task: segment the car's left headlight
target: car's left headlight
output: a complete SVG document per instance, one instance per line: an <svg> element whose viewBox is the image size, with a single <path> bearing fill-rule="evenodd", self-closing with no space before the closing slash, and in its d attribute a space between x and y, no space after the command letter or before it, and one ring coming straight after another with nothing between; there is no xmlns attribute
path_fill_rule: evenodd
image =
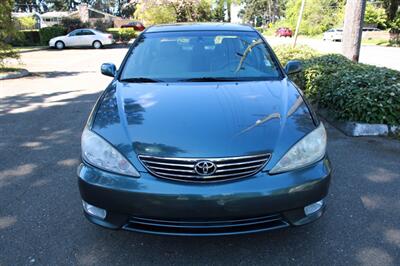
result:
<svg viewBox="0 0 400 266"><path fill-rule="evenodd" d="M327 136L326 131L324 127L322 121L317 128L307 135L293 146L278 162L269 172L271 174L275 174L292 170L304 167L312 164L320 160L324 157L326 152Z"/></svg>
<svg viewBox="0 0 400 266"><path fill-rule="evenodd" d="M141 176L138 172L125 157L118 152L114 147L98 135L86 128L85 128L82 135L81 142L82 156L84 160L96 167L115 173L137 177Z"/></svg>

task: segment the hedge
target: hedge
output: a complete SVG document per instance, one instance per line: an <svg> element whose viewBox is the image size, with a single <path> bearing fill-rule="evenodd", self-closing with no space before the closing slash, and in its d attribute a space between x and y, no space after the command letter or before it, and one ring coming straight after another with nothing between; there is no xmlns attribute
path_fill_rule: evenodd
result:
<svg viewBox="0 0 400 266"><path fill-rule="evenodd" d="M125 42L129 42L131 39L136 38L137 34L135 30L130 28L109 28L108 30L107 28L107 33L109 33L113 35L113 37L116 41Z"/></svg>
<svg viewBox="0 0 400 266"><path fill-rule="evenodd" d="M15 35L9 42L11 45L16 46L32 46L39 45L40 43L40 38L39 31L37 30L19 30L21 31L17 31Z"/></svg>
<svg viewBox="0 0 400 266"><path fill-rule="evenodd" d="M334 54L320 55L315 51L308 47L302 46L295 48L286 45L277 47L274 49L283 64L286 64L288 60L296 59L303 62L303 72L293 78L293 79L303 90L308 99L319 107L326 108L335 117L339 120L370 123L380 123L392 125L400 125L400 72L382 67L378 67L359 63L354 63L343 56L338 54Z"/></svg>
<svg viewBox="0 0 400 266"><path fill-rule="evenodd" d="M65 35L67 31L65 27L55 25L55 26L43 28L39 30L40 38L40 43L43 45L48 45L50 39L60 36Z"/></svg>

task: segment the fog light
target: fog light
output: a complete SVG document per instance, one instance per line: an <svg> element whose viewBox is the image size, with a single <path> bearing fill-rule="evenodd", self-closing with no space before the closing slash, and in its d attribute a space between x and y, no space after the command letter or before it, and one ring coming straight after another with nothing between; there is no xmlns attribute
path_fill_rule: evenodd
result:
<svg viewBox="0 0 400 266"><path fill-rule="evenodd" d="M91 205L84 201L82 201L84 211L89 214L99 218L104 219L105 218L107 213L106 210L99 208L95 206Z"/></svg>
<svg viewBox="0 0 400 266"><path fill-rule="evenodd" d="M324 203L324 202L325 201L321 200L320 201L313 203L305 207L304 206L304 211L306 216L310 215L320 210L322 207Z"/></svg>

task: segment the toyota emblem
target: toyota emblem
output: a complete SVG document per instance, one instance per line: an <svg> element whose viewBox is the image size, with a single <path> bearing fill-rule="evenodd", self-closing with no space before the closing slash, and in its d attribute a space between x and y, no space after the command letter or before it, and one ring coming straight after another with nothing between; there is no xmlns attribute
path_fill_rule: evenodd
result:
<svg viewBox="0 0 400 266"><path fill-rule="evenodd" d="M211 161L203 160L204 161L200 161L195 164L194 169L197 174L203 176L208 176L214 174L217 169L216 165L212 162Z"/></svg>

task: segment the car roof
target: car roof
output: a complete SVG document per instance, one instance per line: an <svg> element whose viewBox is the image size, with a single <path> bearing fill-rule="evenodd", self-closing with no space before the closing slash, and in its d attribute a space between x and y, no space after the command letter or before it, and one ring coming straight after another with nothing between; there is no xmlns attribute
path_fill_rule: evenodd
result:
<svg viewBox="0 0 400 266"><path fill-rule="evenodd" d="M94 30L96 29L88 28L78 28L72 31L83 30Z"/></svg>
<svg viewBox="0 0 400 266"><path fill-rule="evenodd" d="M240 24L226 23L177 23L175 24L166 24L151 26L145 31L151 33L160 32L164 32L185 31L250 31L256 31L250 26Z"/></svg>

